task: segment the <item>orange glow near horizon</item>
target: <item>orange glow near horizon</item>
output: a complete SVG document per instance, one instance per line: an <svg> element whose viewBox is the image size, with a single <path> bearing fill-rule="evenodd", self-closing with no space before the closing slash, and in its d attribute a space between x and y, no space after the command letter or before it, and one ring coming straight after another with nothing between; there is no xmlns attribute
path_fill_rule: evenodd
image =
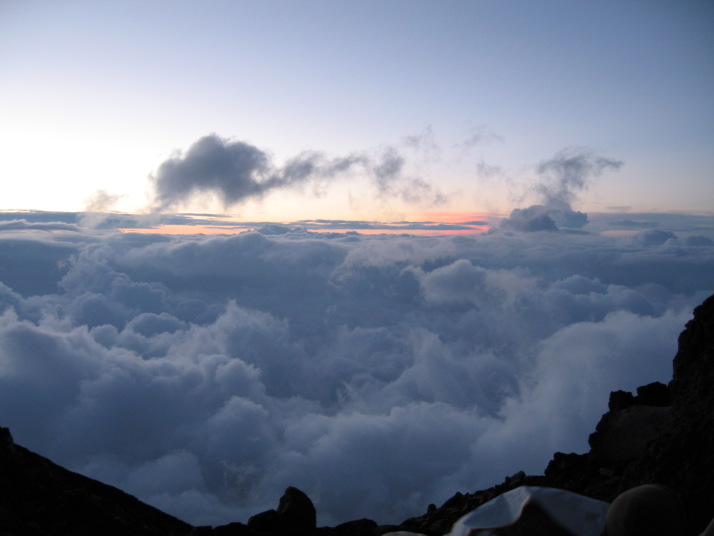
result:
<svg viewBox="0 0 714 536"><path fill-rule="evenodd" d="M378 235L391 234L396 235L405 234L419 236L435 236L480 234L488 231L489 226L473 226L473 229L454 230L424 229L402 229L386 228L369 229L357 228L353 229L347 228L333 229L335 228L308 229L309 232L321 234L330 233L339 233L343 234L354 232L365 235ZM199 225L195 226L187 225L160 225L153 228L123 228L117 229L123 233L178 235L234 235L254 230L254 227L219 227Z"/></svg>
<svg viewBox="0 0 714 536"><path fill-rule="evenodd" d="M436 223L451 223L456 224L471 221L491 221L502 218L504 216L498 213L478 212L452 212L444 211L442 212L426 212L410 214L412 221L428 221Z"/></svg>
<svg viewBox="0 0 714 536"><path fill-rule="evenodd" d="M118 230L123 233L152 234L177 235L214 235L237 234L253 230L253 227L225 226L193 225L162 224L149 228L119 228Z"/></svg>
<svg viewBox="0 0 714 536"><path fill-rule="evenodd" d="M487 223L482 225L470 224L468 229L448 229L428 228L428 224L441 225L461 225L471 222L490 222L501 216L489 213L465 212L426 212L407 215L408 219L398 221L378 222L371 222L371 228L361 228L357 224L354 229L346 226L338 227L331 227L329 220L325 220L324 226L320 226L320 220L306 220L302 222L274 222L288 226L303 227L311 233L346 233L353 232L365 235L377 235L390 234L394 235L405 234L420 236L433 236L479 234L486 232L493 224ZM178 235L232 235L254 230L255 226L243 226L239 220L226 225L212 225L204 223L194 225L186 224L161 224L154 227L144 228L123 228L117 229L123 233ZM419 229L408 228L410 223L414 224L418 223L425 224L425 228ZM349 225L349 220L342 223Z"/></svg>
<svg viewBox="0 0 714 536"><path fill-rule="evenodd" d="M310 229L309 231L313 233L343 233L354 232L365 235L382 235L386 234L399 235L430 236L460 235L481 234L487 231L490 227L477 227L475 225L473 229L455 230L440 230L436 229L432 230L426 229L392 229L388 228L370 229Z"/></svg>

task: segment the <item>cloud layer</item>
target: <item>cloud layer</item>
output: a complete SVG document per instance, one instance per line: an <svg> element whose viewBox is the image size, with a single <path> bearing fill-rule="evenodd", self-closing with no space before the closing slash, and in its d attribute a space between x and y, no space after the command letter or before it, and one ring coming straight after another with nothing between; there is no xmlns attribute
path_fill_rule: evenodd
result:
<svg viewBox="0 0 714 536"><path fill-rule="evenodd" d="M612 389L632 389L645 382L669 380L677 336L695 305L714 289L713 243L657 229L622 238L586 234L495 232L486 235L430 238L314 234L298 230L210 238L89 232L57 226L51 234L32 228L0 235L0 256L5 259L0 286L0 424L10 427L17 441L77 471L118 486L160 508L198 525L240 520L272 506L288 484L302 488L316 503L321 525L369 516L381 522L398 522L455 493L487 487L518 470L541 472L553 451L582 451Z"/></svg>

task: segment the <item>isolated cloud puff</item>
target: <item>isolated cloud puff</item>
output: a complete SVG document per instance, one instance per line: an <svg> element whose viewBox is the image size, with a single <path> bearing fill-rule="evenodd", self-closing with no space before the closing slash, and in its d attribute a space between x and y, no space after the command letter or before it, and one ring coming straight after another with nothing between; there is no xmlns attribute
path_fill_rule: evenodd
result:
<svg viewBox="0 0 714 536"><path fill-rule="evenodd" d="M272 506L288 484L301 488L315 501L321 525L369 516L383 523L398 522L455 493L489 486L520 469L540 474L554 451L585 450L585 440L606 407L609 391L669 379L677 334L691 315L691 309L714 290L714 247L704 240L614 238L592 234L508 233L434 238L314 234L277 228L225 237L174 237L73 231L68 233L25 233L20 250L15 236L0 240L0 259L22 258L4 265L0 277L0 423L11 428L17 441L75 470L115 485L195 525L241 521ZM34 263L48 268L41 278L23 272Z"/></svg>
<svg viewBox="0 0 714 536"><path fill-rule="evenodd" d="M606 171L620 169L623 165L622 161L596 155L593 150L585 147L571 147L558 152L554 157L539 164L536 170L541 179L536 189L541 195L546 203L558 202L569 203L573 201L578 191L587 189L590 180L599 176Z"/></svg>
<svg viewBox="0 0 714 536"><path fill-rule="evenodd" d="M571 209L571 203L576 199L578 192L588 189L590 181L608 171L616 171L622 167L624 162L596 155L591 149L580 147L563 149L552 158L539 164L536 169L538 179L533 189L541 203L525 208L514 209L509 217L502 220L501 225L503 229L522 232L557 231L562 228L579 229L588 223L587 214Z"/></svg>

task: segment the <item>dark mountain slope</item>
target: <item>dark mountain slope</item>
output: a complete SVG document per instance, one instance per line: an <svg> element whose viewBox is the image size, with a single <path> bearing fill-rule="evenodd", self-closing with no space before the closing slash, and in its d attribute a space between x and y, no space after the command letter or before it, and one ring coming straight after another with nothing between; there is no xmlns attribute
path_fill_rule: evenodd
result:
<svg viewBox="0 0 714 536"><path fill-rule="evenodd" d="M117 535L176 536L188 534L193 528L189 525L164 513L113 487L62 468L49 460L14 443L8 428L0 428L0 536L17 535L58 536L77 535Z"/></svg>

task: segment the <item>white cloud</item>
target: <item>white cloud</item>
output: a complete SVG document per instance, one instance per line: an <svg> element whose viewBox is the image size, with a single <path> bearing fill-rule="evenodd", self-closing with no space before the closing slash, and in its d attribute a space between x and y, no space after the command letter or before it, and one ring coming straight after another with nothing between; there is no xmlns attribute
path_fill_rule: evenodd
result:
<svg viewBox="0 0 714 536"><path fill-rule="evenodd" d="M316 503L320 523L330 524L366 516L396 523L455 493L489 486L520 469L540 473L554 450L581 449L606 405L609 391L669 379L677 336L695 305L714 289L714 248L701 240L692 245L679 236L662 241L558 233L502 234L433 238L254 233L218 238L123 235L75 232L71 235L25 234L22 262L5 264L0 291L0 423L11 428L17 441L76 470L116 485L169 512L197 524L245 521L251 515L271 507L288 484L302 488ZM23 280L22 266L35 260L54 269ZM17 247L16 236L0 241L0 258L11 258Z"/></svg>

